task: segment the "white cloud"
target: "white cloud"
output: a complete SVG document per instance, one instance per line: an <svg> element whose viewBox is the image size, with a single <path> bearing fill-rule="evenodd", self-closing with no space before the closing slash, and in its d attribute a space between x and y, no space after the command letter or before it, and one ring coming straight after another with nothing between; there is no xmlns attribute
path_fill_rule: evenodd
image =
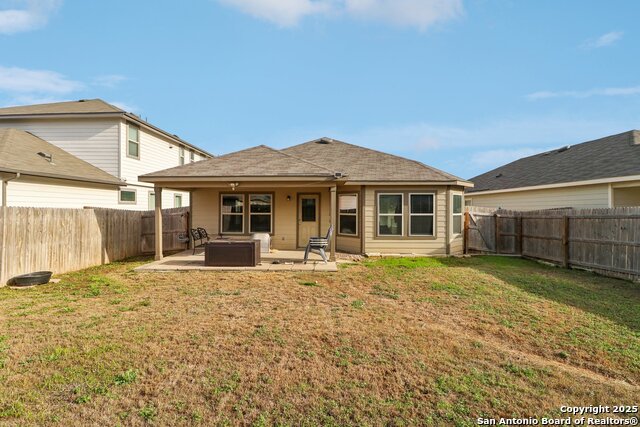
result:
<svg viewBox="0 0 640 427"><path fill-rule="evenodd" d="M640 86L633 86L629 87L607 88L599 88L582 91L541 91L528 94L526 97L531 100L537 100L563 97L570 98L586 98L596 96L627 96L640 94Z"/></svg>
<svg viewBox="0 0 640 427"><path fill-rule="evenodd" d="M58 94L67 94L81 89L85 86L80 82L72 80L57 72L45 70L33 70L16 67L8 67L0 66L0 91L4 91L10 93L35 93Z"/></svg>
<svg viewBox="0 0 640 427"><path fill-rule="evenodd" d="M297 25L303 18L313 15L346 15L354 18L377 21L402 26L416 27L422 30L436 23L456 18L463 13L463 7L462 0L217 0L222 3L236 8L247 14L272 22L283 27L289 27Z"/></svg>
<svg viewBox="0 0 640 427"><path fill-rule="evenodd" d="M93 85L100 86L110 88L116 87L120 83L128 79L125 76L116 74L111 74L107 75L96 76L93 80Z"/></svg>
<svg viewBox="0 0 640 427"><path fill-rule="evenodd" d="M135 113L139 110L138 109L137 107L127 103L118 101L107 101L111 104L125 111L126 112L130 112Z"/></svg>
<svg viewBox="0 0 640 427"><path fill-rule="evenodd" d="M61 4L61 0L21 0L16 3L22 6L18 8L0 10L0 34L11 34L33 30L42 27L48 22L49 16L57 10Z"/></svg>
<svg viewBox="0 0 640 427"><path fill-rule="evenodd" d="M593 49L605 47L612 45L623 37L624 33L620 31L611 31L596 38L587 40L580 46L584 49Z"/></svg>
<svg viewBox="0 0 640 427"><path fill-rule="evenodd" d="M530 156L553 149L554 147L537 148L527 147L520 147L522 148L508 149L492 149L473 153L470 158L470 161L474 166L483 170L491 170L497 166L506 164L521 158Z"/></svg>

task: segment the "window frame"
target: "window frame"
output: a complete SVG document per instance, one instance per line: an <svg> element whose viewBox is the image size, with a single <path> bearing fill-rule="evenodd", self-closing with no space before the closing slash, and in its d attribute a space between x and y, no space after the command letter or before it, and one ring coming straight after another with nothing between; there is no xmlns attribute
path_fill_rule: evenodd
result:
<svg viewBox="0 0 640 427"><path fill-rule="evenodd" d="M221 234L238 235L245 235L245 224L246 220L245 216L246 210L246 193L220 193L220 203L219 207L220 217L219 229ZM242 213L223 213L223 198L226 196L238 196L242 197L242 203L243 209ZM225 215L230 216L242 216L242 232L224 231L223 226L224 222L223 219Z"/></svg>
<svg viewBox="0 0 640 427"><path fill-rule="evenodd" d="M194 150L190 150L189 152L190 152L189 156L190 162L191 163L195 162L195 154Z"/></svg>
<svg viewBox="0 0 640 427"><path fill-rule="evenodd" d="M464 206L465 200L463 193L453 193L451 196L451 214L452 212L451 221L451 231L453 236L459 236L463 234L464 228L464 212L465 204ZM455 209L454 199L456 196L461 198L460 212L456 214ZM454 217L460 216L460 230L458 233L454 228Z"/></svg>
<svg viewBox="0 0 640 427"><path fill-rule="evenodd" d="M140 154L141 149L140 138L140 127L134 125L128 122L127 127L127 136L126 153L127 157L135 159L140 160ZM132 155L130 152L130 145L132 142L137 144L137 155ZM133 128L137 129L137 136L138 136L137 140L131 140L131 129Z"/></svg>
<svg viewBox="0 0 640 427"><path fill-rule="evenodd" d="M148 210L153 210L155 209L155 191L149 191L148 194ZM154 198L154 202L152 206L151 201L151 197L153 197Z"/></svg>
<svg viewBox="0 0 640 427"><path fill-rule="evenodd" d="M437 224L436 223L436 192L409 192L408 195L408 211L407 234L410 237L423 237L430 238L435 237ZM424 196L429 194L433 199L433 213L415 213L415 214L411 212L411 196ZM415 216L428 216L432 217L432 230L433 230L431 234L415 234L411 233L411 219Z"/></svg>
<svg viewBox="0 0 640 427"><path fill-rule="evenodd" d="M344 192L338 193L337 210L337 235L348 237L359 237L360 233L360 222L359 218L360 214L360 192ZM356 213L340 213L340 196L356 196ZM356 220L355 233L342 233L340 225L342 216L355 216Z"/></svg>
<svg viewBox="0 0 640 427"><path fill-rule="evenodd" d="M247 198L249 202L247 212L248 234L257 233L266 233L273 234L273 226L274 204L274 193L248 193ZM271 201L270 206L270 213L251 213L251 196L269 196ZM270 224L268 232L264 231L251 231L251 215L256 216L270 216Z"/></svg>
<svg viewBox="0 0 640 427"><path fill-rule="evenodd" d="M178 193L174 193L174 204L173 202L174 208L181 208L183 207L182 203L183 199L183 194ZM178 207L178 205L175 201L180 200L180 203Z"/></svg>
<svg viewBox="0 0 640 427"><path fill-rule="evenodd" d="M185 163L185 149L183 146L179 146L178 152L179 158L179 166L183 166Z"/></svg>
<svg viewBox="0 0 640 427"><path fill-rule="evenodd" d="M137 190L135 189L120 189L118 192L118 203L121 204L133 205L137 204ZM127 192L135 194L134 195L134 200L132 201L123 201L121 197L121 196L123 192Z"/></svg>
<svg viewBox="0 0 640 427"><path fill-rule="evenodd" d="M405 193L400 191L396 192L380 192L376 193L376 236L384 238L401 238L405 237ZM395 196L400 195L401 197L401 213L389 214L380 214L380 196L384 196L389 195ZM401 220L401 234L380 234L380 216L400 216Z"/></svg>

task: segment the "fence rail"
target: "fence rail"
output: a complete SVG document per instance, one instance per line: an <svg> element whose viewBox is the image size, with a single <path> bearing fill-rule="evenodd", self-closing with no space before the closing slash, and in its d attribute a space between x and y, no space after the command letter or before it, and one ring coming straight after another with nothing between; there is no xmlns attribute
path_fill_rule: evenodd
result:
<svg viewBox="0 0 640 427"><path fill-rule="evenodd" d="M517 255L556 263L566 267L576 267L590 269L604 275L635 280L640 280L640 208L586 209L577 210L563 209L540 211L514 211L469 207L465 215L465 248L468 253L473 252Z"/></svg>
<svg viewBox="0 0 640 427"><path fill-rule="evenodd" d="M40 270L50 270L57 274L120 260L150 252L148 248L154 248L155 235L148 233L149 228L153 231L155 218L151 212L91 208L85 209L66 209L11 207L0 208L0 286L4 285L8 279L14 276ZM169 251L187 248L185 244L177 239L178 232L187 232L188 222L188 208L163 209L163 250Z"/></svg>

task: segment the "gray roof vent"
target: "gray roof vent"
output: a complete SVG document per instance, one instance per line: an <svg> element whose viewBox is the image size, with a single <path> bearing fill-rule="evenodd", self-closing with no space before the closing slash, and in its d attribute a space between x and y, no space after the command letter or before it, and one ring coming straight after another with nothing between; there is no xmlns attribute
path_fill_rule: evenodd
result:
<svg viewBox="0 0 640 427"><path fill-rule="evenodd" d="M52 156L50 153L42 152L38 152L37 154L46 160L50 163L52 163Z"/></svg>
<svg viewBox="0 0 640 427"><path fill-rule="evenodd" d="M324 137L317 140L316 139L316 143L321 144L329 144L333 142L333 139Z"/></svg>
<svg viewBox="0 0 640 427"><path fill-rule="evenodd" d="M572 147L569 145L566 146L561 148L557 150L557 153L560 153L568 150Z"/></svg>
<svg viewBox="0 0 640 427"><path fill-rule="evenodd" d="M495 178L499 178L503 176L503 174L502 173L498 173L495 177Z"/></svg>

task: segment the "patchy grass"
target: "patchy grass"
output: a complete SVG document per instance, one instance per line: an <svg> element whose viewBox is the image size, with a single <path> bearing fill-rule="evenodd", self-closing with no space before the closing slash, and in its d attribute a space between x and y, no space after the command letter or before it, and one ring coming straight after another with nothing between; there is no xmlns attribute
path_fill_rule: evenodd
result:
<svg viewBox="0 0 640 427"><path fill-rule="evenodd" d="M640 381L640 285L584 273L554 268L515 258L478 257L461 259L400 258L369 260L331 274L283 272L191 273L132 273L140 261L117 263L60 276L62 282L25 290L0 289L0 425L79 425L88 422L101 425L475 425L476 417L557 415L560 405L637 404Z"/></svg>

